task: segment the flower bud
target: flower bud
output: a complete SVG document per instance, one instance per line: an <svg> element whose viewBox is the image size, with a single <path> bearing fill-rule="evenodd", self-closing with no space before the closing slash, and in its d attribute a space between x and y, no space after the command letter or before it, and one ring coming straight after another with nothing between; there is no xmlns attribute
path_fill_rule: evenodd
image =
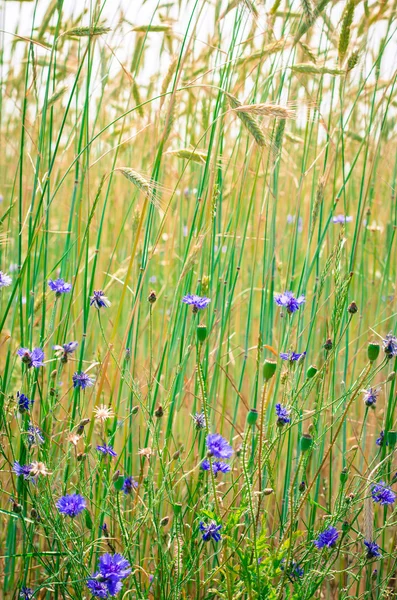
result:
<svg viewBox="0 0 397 600"><path fill-rule="evenodd" d="M252 408L251 408L248 413L247 418L247 424L250 426L254 427L257 421L258 417L258 412L256 409Z"/></svg>
<svg viewBox="0 0 397 600"><path fill-rule="evenodd" d="M327 351L331 350L333 347L333 343L331 339L332 338L328 338L324 344L323 348Z"/></svg>
<svg viewBox="0 0 397 600"><path fill-rule="evenodd" d="M309 434L304 434L301 436L300 443L300 448L302 452L308 451L312 446L313 442L313 437Z"/></svg>
<svg viewBox="0 0 397 600"><path fill-rule="evenodd" d="M349 474L347 467L344 467L341 472L340 475L340 481L343 485L344 484L347 482Z"/></svg>
<svg viewBox="0 0 397 600"><path fill-rule="evenodd" d="M358 312L358 308L356 303L354 301L350 303L348 307L348 312L351 314L356 314Z"/></svg>
<svg viewBox="0 0 397 600"><path fill-rule="evenodd" d="M318 371L318 369L315 365L311 365L307 370L306 375L308 379L310 379L314 377Z"/></svg>
<svg viewBox="0 0 397 600"><path fill-rule="evenodd" d="M157 298L155 291L152 290L149 295L148 297L148 301L150 304L154 304L156 302Z"/></svg>
<svg viewBox="0 0 397 600"><path fill-rule="evenodd" d="M160 404L156 409L154 414L155 414L156 417L159 418L163 417L164 413L163 407Z"/></svg>
<svg viewBox="0 0 397 600"><path fill-rule="evenodd" d="M160 521L160 526L164 527L168 524L170 519L169 516L167 516L163 517Z"/></svg>
<svg viewBox="0 0 397 600"><path fill-rule="evenodd" d="M263 366L263 375L265 382L269 381L274 375L277 367L277 363L274 361L269 359L265 359Z"/></svg>
<svg viewBox="0 0 397 600"><path fill-rule="evenodd" d="M204 342L207 336L207 328L205 325L199 324L197 327L197 337L199 342L202 343Z"/></svg>
<svg viewBox="0 0 397 600"><path fill-rule="evenodd" d="M139 406L134 406L131 411L132 414L135 415L137 414L139 410Z"/></svg>
<svg viewBox="0 0 397 600"><path fill-rule="evenodd" d="M305 481L302 481L299 485L299 490L301 493L305 492L306 488L306 484Z"/></svg>
<svg viewBox="0 0 397 600"><path fill-rule="evenodd" d="M376 360L378 358L380 351L380 344L379 344L375 342L371 342L368 344L367 351L368 359L372 362Z"/></svg>

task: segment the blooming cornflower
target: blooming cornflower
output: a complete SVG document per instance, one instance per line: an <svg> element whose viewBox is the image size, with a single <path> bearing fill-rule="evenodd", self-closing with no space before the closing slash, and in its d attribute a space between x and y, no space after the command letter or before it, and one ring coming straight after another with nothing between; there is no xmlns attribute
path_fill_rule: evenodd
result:
<svg viewBox="0 0 397 600"><path fill-rule="evenodd" d="M353 217L351 216L346 216L342 214L340 214L333 217L332 220L334 224L343 224L347 222L351 222L353 219Z"/></svg>
<svg viewBox="0 0 397 600"><path fill-rule="evenodd" d="M95 308L99 310L99 309L104 307L106 308L111 306L111 302L107 298L102 290L98 290L93 292L93 296L91 297L90 298L90 306L94 306Z"/></svg>
<svg viewBox="0 0 397 600"><path fill-rule="evenodd" d="M393 504L396 499L396 494L388 487L386 485L384 481L380 481L379 483L372 486L371 493L373 501L382 505L386 505Z"/></svg>
<svg viewBox="0 0 397 600"><path fill-rule="evenodd" d="M116 453L111 445L103 444L105 445L98 445L97 448L98 451L105 455L109 455L109 456L113 457L117 456L117 453Z"/></svg>
<svg viewBox="0 0 397 600"><path fill-rule="evenodd" d="M86 501L84 497L78 494L70 494L62 497L57 501L56 505L60 513L67 515L73 518L80 514L86 507Z"/></svg>
<svg viewBox="0 0 397 600"><path fill-rule="evenodd" d="M41 429L31 424L29 424L27 433L29 433L27 437L29 446L38 445L38 446L43 444L44 443L44 439Z"/></svg>
<svg viewBox="0 0 397 600"><path fill-rule="evenodd" d="M335 527L331 526L320 533L317 539L313 541L314 545L319 549L326 547L330 548L334 546L339 536L339 534Z"/></svg>
<svg viewBox="0 0 397 600"><path fill-rule="evenodd" d="M14 461L13 467L12 469L14 473L18 476L23 476L25 480L26 480L30 479L31 475L31 471L32 465L21 465L18 461Z"/></svg>
<svg viewBox="0 0 397 600"><path fill-rule="evenodd" d="M202 411L201 413L196 413L192 416L195 426L197 430L205 429L206 423L205 415Z"/></svg>
<svg viewBox="0 0 397 600"><path fill-rule="evenodd" d="M105 599L109 597L108 588L104 582L98 580L97 577L101 577L100 573L98 572L93 574L93 576L87 580L87 586L90 592L94 597L99 598Z"/></svg>
<svg viewBox="0 0 397 600"><path fill-rule="evenodd" d="M138 482L131 476L127 476L129 477L125 477L122 487L123 492L127 495L131 494L133 490L137 488L138 486Z"/></svg>
<svg viewBox="0 0 397 600"><path fill-rule="evenodd" d="M182 298L182 302L184 303L192 306L193 313L197 313L200 310L202 310L207 307L207 306L211 301L212 300L207 297L201 297L197 295L193 294L187 294Z"/></svg>
<svg viewBox="0 0 397 600"><path fill-rule="evenodd" d="M382 556L380 551L379 545L375 542L364 540L364 544L366 547L367 551L366 558L369 559L375 558L379 558Z"/></svg>
<svg viewBox="0 0 397 600"><path fill-rule="evenodd" d="M19 599L20 598L24 600L32 600L33 596L33 589L23 586L20 591L19 595Z"/></svg>
<svg viewBox="0 0 397 600"><path fill-rule="evenodd" d="M390 332L391 333L387 334L383 340L383 348L387 358L391 359L392 358L397 356L397 338Z"/></svg>
<svg viewBox="0 0 397 600"><path fill-rule="evenodd" d="M277 419L277 423L279 426L283 426L289 423L290 423L289 411L279 403L277 403L275 407L276 414L278 418Z"/></svg>
<svg viewBox="0 0 397 600"><path fill-rule="evenodd" d="M0 289L6 287L10 286L12 282L12 278L2 271L0 271Z"/></svg>
<svg viewBox="0 0 397 600"><path fill-rule="evenodd" d="M291 352L284 352L280 353L280 357L284 360L289 360L287 361L293 362L297 361L306 356L306 351L302 353L298 353L290 351Z"/></svg>
<svg viewBox="0 0 397 600"><path fill-rule="evenodd" d="M80 388L84 390L85 389L94 385L94 381L93 379L89 377L89 375L84 372L75 372L72 377L73 383L73 387L76 388Z"/></svg>
<svg viewBox="0 0 397 600"><path fill-rule="evenodd" d="M202 533L202 537L203 541L210 541L212 538L215 542L219 542L221 540L221 536L218 531L222 528L222 525L217 525L216 521L212 521L207 525L202 521L199 522L199 528Z"/></svg>
<svg viewBox="0 0 397 600"><path fill-rule="evenodd" d="M66 363L68 360L68 355L73 353L77 348L78 346L78 342L74 341L73 342L69 342L63 345L54 345L52 349L56 351L55 352L56 357L61 359L61 362Z"/></svg>
<svg viewBox="0 0 397 600"><path fill-rule="evenodd" d="M23 412L29 411L30 407L34 404L34 400L30 400L27 396L23 394L18 392L17 397L18 409L20 413L25 413Z"/></svg>
<svg viewBox="0 0 397 600"><path fill-rule="evenodd" d="M99 562L99 570L102 576L106 579L113 577L120 579L124 579L131 573L131 569L130 564L122 555L117 553L113 554L106 553L100 557Z"/></svg>
<svg viewBox="0 0 397 600"><path fill-rule="evenodd" d="M219 473L226 473L230 471L231 469L230 465L224 462L220 461L214 461L212 464L212 470L215 476ZM211 467L211 463L208 459L204 459L201 464L201 469L205 471L209 471Z"/></svg>
<svg viewBox="0 0 397 600"><path fill-rule="evenodd" d="M219 434L215 433L207 435L206 442L207 447L212 456L216 458L228 459L232 456L233 450L225 438L224 438Z"/></svg>
<svg viewBox="0 0 397 600"><path fill-rule="evenodd" d="M364 401L367 407L375 407L378 396L379 396L380 390L379 388L373 388L371 387L366 390L363 390L364 396Z"/></svg>
<svg viewBox="0 0 397 600"><path fill-rule="evenodd" d="M50 280L48 281L48 285L52 291L54 291L57 297L59 297L63 294L70 292L72 288L72 285L66 282L63 279L59 278L55 280Z"/></svg>
<svg viewBox="0 0 397 600"><path fill-rule="evenodd" d="M291 314L297 311L300 307L305 301L305 296L301 295L296 298L291 291L287 291L279 294L275 294L274 298L276 303L280 306L286 308L288 313Z"/></svg>
<svg viewBox="0 0 397 600"><path fill-rule="evenodd" d="M35 348L31 351L26 348L21 348L16 352L21 358L22 362L29 368L35 367L36 368L43 366L44 362L44 351L40 348Z"/></svg>

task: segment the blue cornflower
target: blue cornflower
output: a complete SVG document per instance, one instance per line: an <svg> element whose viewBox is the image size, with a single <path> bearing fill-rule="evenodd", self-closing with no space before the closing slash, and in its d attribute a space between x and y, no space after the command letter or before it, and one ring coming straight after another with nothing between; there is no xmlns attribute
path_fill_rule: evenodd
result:
<svg viewBox="0 0 397 600"><path fill-rule="evenodd" d="M303 577L304 573L304 572L303 568L299 566L299 565L296 561L292 560L291 561L286 570L287 576L292 580L294 580ZM287 559L283 558L280 564L280 568L283 572L285 570L285 566L286 560Z"/></svg>
<svg viewBox="0 0 397 600"><path fill-rule="evenodd" d="M117 456L117 453L116 453L111 445L108 445L104 444L103 446L99 445L97 446L97 450L105 455L109 455L113 457Z"/></svg>
<svg viewBox="0 0 397 600"><path fill-rule="evenodd" d="M195 426L197 430L205 429L206 423L205 415L202 411L201 413L196 413L192 416Z"/></svg>
<svg viewBox="0 0 397 600"><path fill-rule="evenodd" d="M388 487L386 485L384 481L381 481L377 484L373 485L371 492L372 498L374 502L382 505L386 505L393 504L396 499L396 494Z"/></svg>
<svg viewBox="0 0 397 600"><path fill-rule="evenodd" d="M21 358L22 362L29 368L33 367L38 368L44 365L44 351L40 348L35 348L31 351L26 348L21 348L16 352Z"/></svg>
<svg viewBox="0 0 397 600"><path fill-rule="evenodd" d="M375 558L379 558L382 556L380 551L379 545L375 542L364 540L364 545L366 546L367 550L366 558L369 559Z"/></svg>
<svg viewBox="0 0 397 600"><path fill-rule="evenodd" d="M376 445L381 446L383 445L384 441L384 432L385 431L381 430L379 436L376 440ZM387 441L386 444L387 445L388 445Z"/></svg>
<svg viewBox="0 0 397 600"><path fill-rule="evenodd" d="M232 456L233 452L232 447L228 444L227 440L219 434L215 433L207 435L206 442L207 447L212 456L216 458L228 459Z"/></svg>
<svg viewBox="0 0 397 600"><path fill-rule="evenodd" d="M28 433L27 439L28 441L28 445L31 446L36 445L40 446L44 443L44 439L41 429L31 424L29 424L27 433Z"/></svg>
<svg viewBox="0 0 397 600"><path fill-rule="evenodd" d="M387 334L383 340L383 348L387 358L391 359L392 358L397 356L397 338L390 332L391 333Z"/></svg>
<svg viewBox="0 0 397 600"><path fill-rule="evenodd" d="M13 467L12 469L14 473L18 476L23 476L25 480L30 479L30 474L32 466L33 465L21 465L18 461L14 461Z"/></svg>
<svg viewBox="0 0 397 600"><path fill-rule="evenodd" d="M305 301L305 296L301 295L296 298L291 291L287 291L279 294L275 294L274 298L276 303L280 306L286 308L288 313L291 314L297 311L300 307Z"/></svg>
<svg viewBox="0 0 397 600"><path fill-rule="evenodd" d="M290 423L289 411L279 403L277 403L275 407L276 414L278 418L277 419L277 425L282 426L286 425L286 424Z"/></svg>
<svg viewBox="0 0 397 600"><path fill-rule="evenodd" d="M20 413L25 413L23 412L29 411L30 407L34 404L34 400L30 400L27 396L22 393L17 392L17 397L18 409Z"/></svg>
<svg viewBox="0 0 397 600"><path fill-rule="evenodd" d="M78 494L70 494L62 497L57 501L56 505L60 513L67 515L73 518L80 514L86 507L86 501L84 497Z"/></svg>
<svg viewBox="0 0 397 600"><path fill-rule="evenodd" d="M111 302L107 298L102 290L97 290L93 292L93 296L91 297L90 298L90 306L94 306L95 308L99 310L99 309L104 307L106 308L111 306Z"/></svg>
<svg viewBox="0 0 397 600"><path fill-rule="evenodd" d="M12 278L2 271L0 271L0 289L6 287L10 286L12 282Z"/></svg>
<svg viewBox="0 0 397 600"><path fill-rule="evenodd" d="M375 407L376 402L380 392L380 388L373 388L371 387L366 390L363 390L364 396L364 401L367 407Z"/></svg>
<svg viewBox="0 0 397 600"><path fill-rule="evenodd" d="M353 218L352 216L346 216L342 214L340 214L333 217L332 220L334 224L343 224L347 222L351 222Z"/></svg>
<svg viewBox="0 0 397 600"><path fill-rule="evenodd" d="M300 360L301 358L306 356L306 351L302 353L298 353L290 351L291 352L284 352L280 353L280 357L284 360L289 360L287 361L294 362Z"/></svg>
<svg viewBox="0 0 397 600"><path fill-rule="evenodd" d="M202 533L202 537L203 541L210 541L212 538L215 542L219 542L221 540L221 536L218 531L222 528L222 525L217 525L216 521L212 521L207 525L202 521L199 522L199 528Z"/></svg>
<svg viewBox="0 0 397 600"><path fill-rule="evenodd" d="M20 591L19 598L21 598L24 600L32 600L33 596L33 589L23 586Z"/></svg>
<svg viewBox="0 0 397 600"><path fill-rule="evenodd" d="M80 388L84 390L85 389L94 385L94 381L93 379L89 377L89 375L84 372L75 372L72 377L73 383L73 387L76 388Z"/></svg>
<svg viewBox="0 0 397 600"><path fill-rule="evenodd" d="M103 581L98 581L97 577L101 578L100 572L95 572L92 577L87 580L87 586L92 595L97 598L107 599L109 596L108 589L106 585Z"/></svg>
<svg viewBox="0 0 397 600"><path fill-rule="evenodd" d="M339 536L339 534L335 527L331 526L320 533L317 539L313 541L314 545L319 549L326 547L330 548L334 546Z"/></svg>
<svg viewBox="0 0 397 600"><path fill-rule="evenodd" d="M63 279L59 278L55 280L50 280L48 281L48 285L52 291L54 291L57 297L61 296L63 294L70 292L72 288L72 284L66 283Z"/></svg>
<svg viewBox="0 0 397 600"><path fill-rule="evenodd" d="M127 476L129 477L125 477L122 487L123 492L127 495L132 493L133 489L136 489L138 486L138 482L131 476Z"/></svg>
<svg viewBox="0 0 397 600"><path fill-rule="evenodd" d="M78 342L74 341L73 342L69 342L63 345L54 345L52 350L55 350L56 357L61 359L61 362L66 363L68 360L68 355L73 353L77 348L78 346Z"/></svg>
<svg viewBox="0 0 397 600"><path fill-rule="evenodd" d="M124 579L131 573L131 569L130 564L123 556L117 553L113 554L106 553L100 557L99 562L99 570L102 576L106 579L113 577L120 579Z"/></svg>
<svg viewBox="0 0 397 600"><path fill-rule="evenodd" d="M212 468L214 475L217 475L217 473L226 473L230 471L231 470L231 466L224 462L220 461L214 461L212 464ZM208 459L204 459L201 464L201 469L205 471L209 471L211 466L211 464L209 460Z"/></svg>
<svg viewBox="0 0 397 600"><path fill-rule="evenodd" d="M207 306L211 301L212 300L207 297L201 297L197 295L193 294L187 294L182 298L182 302L186 304L191 305L192 307L193 312L196 313L200 310L202 310L207 307Z"/></svg>

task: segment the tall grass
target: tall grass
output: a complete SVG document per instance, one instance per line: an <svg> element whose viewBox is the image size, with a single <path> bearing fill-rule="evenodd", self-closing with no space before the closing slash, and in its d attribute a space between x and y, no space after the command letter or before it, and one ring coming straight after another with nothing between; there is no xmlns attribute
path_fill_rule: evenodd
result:
<svg viewBox="0 0 397 600"><path fill-rule="evenodd" d="M180 0L132 2L120 8L108 0L35 2L2 2L0 73L0 269L13 279L0 289L0 420L1 424L0 571L3 598L39 598L49 600L92 598L86 584L104 554L121 553L132 566L119 597L142 599L228 599L391 598L396 594L396 506L374 502L374 486L381 482L396 493L396 349L389 358L381 347L387 333L396 333L397 224L396 183L396 2L285 2ZM228 473L201 469L209 433L221 433L234 449ZM58 512L57 500L73 492L85 497L86 507L75 519ZM292 315L275 302L275 295L289 290L306 300ZM17 353L20 348L44 348L44 366L28 368ZM15 474L15 460L22 465L45 463L34 480ZM187 293L208 297L211 304L197 312L181 301ZM313 542L333 526L339 535L333 545L318 550ZM74 373L86 372L95 384L84 389L72 386ZM220 525L221 541L204 541L202 527ZM47 282L59 278L71 284L70 292L56 295ZM98 309L89 300L100 289L112 304ZM77 341L77 349L64 360L54 347ZM380 388L373 408L364 402L368 388ZM363 541L376 542L382 557L371 558ZM284 426L276 416L276 403L289 412ZM299 361L283 360L280 353L307 353ZM97 445L111 445L118 456L102 455ZM133 476L138 486L125 494L124 479ZM20 393L35 402L22 412ZM196 428L194 413L204 413L203 429ZM29 435L29 426L39 427L43 441Z"/></svg>

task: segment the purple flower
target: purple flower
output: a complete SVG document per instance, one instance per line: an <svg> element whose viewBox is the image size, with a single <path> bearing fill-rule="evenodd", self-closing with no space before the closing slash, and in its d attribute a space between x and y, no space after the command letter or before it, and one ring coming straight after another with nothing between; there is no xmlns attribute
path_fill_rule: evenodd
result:
<svg viewBox="0 0 397 600"><path fill-rule="evenodd" d="M375 542L364 540L364 545L366 546L367 550L366 558L368 559L377 558L382 556L380 551L379 545Z"/></svg>
<svg viewBox="0 0 397 600"><path fill-rule="evenodd" d="M106 308L111 306L111 302L107 298L102 290L98 290L93 292L93 296L90 299L90 306L93 306L99 310L99 309L104 307Z"/></svg>
<svg viewBox="0 0 397 600"><path fill-rule="evenodd" d="M220 461L214 461L212 464L212 468L214 475L217 475L217 473L226 473L230 471L231 470L231 466L224 462ZM205 471L209 471L211 466L211 464L209 460L208 459L204 459L201 464L201 469Z"/></svg>
<svg viewBox="0 0 397 600"><path fill-rule="evenodd" d="M199 413L195 413L192 417L193 420L195 424L196 430L200 430L205 428L206 424L205 414L203 412Z"/></svg>
<svg viewBox="0 0 397 600"><path fill-rule="evenodd" d="M379 436L376 440L376 445L377 445L381 447L383 445L384 441L384 432L385 431L381 430ZM387 443L386 441L386 445L388 445Z"/></svg>
<svg viewBox="0 0 397 600"><path fill-rule="evenodd" d="M28 368L34 367L37 368L43 366L44 356L44 351L40 348L35 348L31 351L26 348L21 348L16 352L21 358L22 362L27 365Z"/></svg>
<svg viewBox="0 0 397 600"><path fill-rule="evenodd" d="M373 501L382 505L386 505L393 504L396 499L396 494L388 487L386 485L384 481L380 481L379 483L372 486L371 493Z"/></svg>
<svg viewBox="0 0 397 600"><path fill-rule="evenodd" d="M39 446L44 443L44 439L41 429L31 424L29 424L28 429L28 434L27 438L29 447L35 445Z"/></svg>
<svg viewBox="0 0 397 600"><path fill-rule="evenodd" d="M346 216L342 214L340 214L333 217L332 220L334 224L343 224L347 222L351 222L353 219L353 217L351 216Z"/></svg>
<svg viewBox="0 0 397 600"><path fill-rule="evenodd" d="M21 465L18 461L14 461L13 467L12 469L14 473L18 476L23 476L25 480L31 479L30 478L30 473L32 466L33 465Z"/></svg>
<svg viewBox="0 0 397 600"><path fill-rule="evenodd" d="M291 314L297 311L300 307L305 301L305 296L301 295L298 297L296 299L291 291L287 291L279 294L275 294L274 298L276 303L280 306L286 308L288 313Z"/></svg>
<svg viewBox="0 0 397 600"><path fill-rule="evenodd" d="M131 569L130 564L123 556L117 553L113 554L106 553L100 557L99 562L99 570L103 578L107 580L110 578L124 579L131 573Z"/></svg>
<svg viewBox="0 0 397 600"><path fill-rule="evenodd" d="M98 572L93 574L93 576L87 580L87 586L89 590L94 597L99 598L105 599L109 597L108 589L105 583L95 578L101 577L100 573Z"/></svg>
<svg viewBox="0 0 397 600"><path fill-rule="evenodd" d="M314 545L319 549L326 547L330 548L334 546L339 536L339 534L335 527L330 526L321 533L319 535L317 539L313 541Z"/></svg>
<svg viewBox="0 0 397 600"><path fill-rule="evenodd" d="M197 295L193 294L187 294L182 298L182 302L186 304L191 305L194 313L197 313L198 311L203 309L207 307L207 306L211 301L212 300L207 297L201 297Z"/></svg>
<svg viewBox="0 0 397 600"><path fill-rule="evenodd" d="M289 360L287 361L293 362L297 361L302 358L306 356L306 351L302 353L298 353L290 351L291 352L286 352L280 353L280 357L284 360Z"/></svg>
<svg viewBox="0 0 397 600"><path fill-rule="evenodd" d="M286 425L286 424L290 423L289 411L279 403L277 403L275 407L276 414L278 418L277 421L277 425L282 426Z"/></svg>
<svg viewBox="0 0 397 600"><path fill-rule="evenodd" d="M76 388L80 388L84 390L85 389L94 385L94 380L88 376L89 375L84 372L75 372L72 377L73 383L73 387Z"/></svg>
<svg viewBox="0 0 397 600"><path fill-rule="evenodd" d="M24 600L32 600L33 596L33 589L23 586L20 591L19 598L23 599Z"/></svg>
<svg viewBox="0 0 397 600"><path fill-rule="evenodd" d="M62 345L54 345L52 350L55 350L56 357L61 359L61 362L66 363L68 360L68 355L73 353L77 348L78 346L78 342L74 341L65 344L61 346Z"/></svg>
<svg viewBox="0 0 397 600"><path fill-rule="evenodd" d="M130 476L126 477L125 478L122 487L124 493L127 495L132 493L133 489L136 489L138 486L138 482L136 482L134 478Z"/></svg>
<svg viewBox="0 0 397 600"><path fill-rule="evenodd" d="M50 280L48 281L48 285L52 291L54 291L57 297L61 296L63 294L70 292L72 288L72 284L66 283L63 279L59 278L55 280Z"/></svg>
<svg viewBox="0 0 397 600"><path fill-rule="evenodd" d="M102 445L98 445L97 448L98 451L105 455L109 455L113 457L117 456L117 453L116 453L111 445L107 445L106 444Z"/></svg>
<svg viewBox="0 0 397 600"><path fill-rule="evenodd" d="M11 285L12 281L11 277L2 271L0 271L0 289Z"/></svg>
<svg viewBox="0 0 397 600"><path fill-rule="evenodd" d="M17 397L18 409L21 414L27 411L29 411L30 407L34 404L34 400L30 400L27 396L23 394L18 392Z"/></svg>
<svg viewBox="0 0 397 600"><path fill-rule="evenodd" d="M392 358L397 356L397 338L390 332L391 333L387 334L383 340L383 348L387 358L391 359Z"/></svg>
<svg viewBox="0 0 397 600"><path fill-rule="evenodd" d="M376 402L380 392L380 388L371 388L371 387L366 390L363 390L364 396L364 401L367 407L375 407Z"/></svg>
<svg viewBox="0 0 397 600"><path fill-rule="evenodd" d="M227 440L219 434L215 433L207 435L206 442L207 447L212 456L216 458L228 459L232 456L233 452L232 447L228 444Z"/></svg>
<svg viewBox="0 0 397 600"><path fill-rule="evenodd" d="M56 505L60 513L67 515L73 518L80 514L86 507L86 501L84 497L78 494L70 494L62 497L57 501Z"/></svg>
<svg viewBox="0 0 397 600"><path fill-rule="evenodd" d="M222 525L217 525L216 521L212 521L207 525L202 521L199 522L199 528L202 533L202 537L203 541L210 541L212 538L215 542L219 542L221 540L221 536L218 531L222 528Z"/></svg>

